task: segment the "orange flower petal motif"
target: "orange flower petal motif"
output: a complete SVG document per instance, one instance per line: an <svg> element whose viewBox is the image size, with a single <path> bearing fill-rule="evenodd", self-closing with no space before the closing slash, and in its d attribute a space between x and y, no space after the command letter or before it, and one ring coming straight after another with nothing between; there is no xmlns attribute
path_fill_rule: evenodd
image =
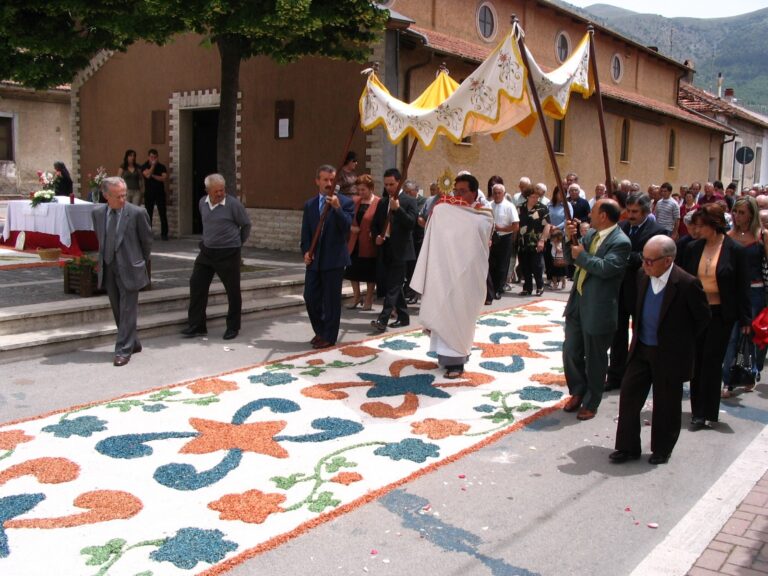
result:
<svg viewBox="0 0 768 576"><path fill-rule="evenodd" d="M227 391L233 391L239 389L239 386L234 382L224 380L217 378L207 378L199 380L187 386L191 391L197 394L213 394L217 395Z"/></svg>
<svg viewBox="0 0 768 576"><path fill-rule="evenodd" d="M311 359L307 361L307 364L311 366L316 366L324 364L325 362L324 360L320 358L315 358L317 359Z"/></svg>
<svg viewBox="0 0 768 576"><path fill-rule="evenodd" d="M260 422L248 424L233 424L197 418L190 418L190 424L201 434L183 446L180 451L182 453L201 454L234 449L263 454L277 458L285 458L289 456L288 452L272 438L284 429L287 423L283 421Z"/></svg>
<svg viewBox="0 0 768 576"><path fill-rule="evenodd" d="M284 512L280 506L286 499L285 495L274 493L266 493L253 489L240 494L228 494L217 500L208 504L208 508L220 512L220 520L238 520L244 522L262 524L270 514Z"/></svg>
<svg viewBox="0 0 768 576"><path fill-rule="evenodd" d="M521 309L526 310L532 312L549 312L549 308L541 306L534 304L530 304L528 305L522 306Z"/></svg>
<svg viewBox="0 0 768 576"><path fill-rule="evenodd" d="M26 435L22 430L9 430L11 431L0 432L0 449L5 450L14 450L18 444L28 442L34 439L34 437Z"/></svg>
<svg viewBox="0 0 768 576"><path fill-rule="evenodd" d="M533 324L529 325L525 325L518 327L519 332L540 333L548 333L554 330L559 328L559 326L555 324Z"/></svg>
<svg viewBox="0 0 768 576"><path fill-rule="evenodd" d="M347 485L363 480L363 476L358 473L354 472L341 472L329 480L332 482Z"/></svg>
<svg viewBox="0 0 768 576"><path fill-rule="evenodd" d="M529 380L545 385L553 385L564 386L566 383L566 379L564 374L548 373L538 373L530 376Z"/></svg>
<svg viewBox="0 0 768 576"><path fill-rule="evenodd" d="M437 440L446 438L450 436L460 436L470 429L469 425L459 423L454 420L446 419L440 419L428 418L421 422L415 422L411 424L413 433L420 435L424 435L433 440Z"/></svg>
<svg viewBox="0 0 768 576"><path fill-rule="evenodd" d="M494 344L475 342L474 345L482 350L481 358L494 358L509 357L515 355L527 358L545 358L545 356L531 349L529 343L506 343Z"/></svg>
<svg viewBox="0 0 768 576"><path fill-rule="evenodd" d="M343 355L354 357L363 357L376 355L381 352L381 350L366 346L349 346L345 347L340 350Z"/></svg>

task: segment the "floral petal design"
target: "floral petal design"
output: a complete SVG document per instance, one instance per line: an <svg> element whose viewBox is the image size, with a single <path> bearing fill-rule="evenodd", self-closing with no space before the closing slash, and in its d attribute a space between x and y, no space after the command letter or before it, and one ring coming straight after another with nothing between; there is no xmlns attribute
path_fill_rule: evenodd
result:
<svg viewBox="0 0 768 576"><path fill-rule="evenodd" d="M560 391L556 391L544 386L525 386L519 393L521 400L527 400L539 402L546 402L560 399L564 393Z"/></svg>
<svg viewBox="0 0 768 576"><path fill-rule="evenodd" d="M363 480L363 476L356 472L340 472L335 476L330 479L331 482L347 485Z"/></svg>
<svg viewBox="0 0 768 576"><path fill-rule="evenodd" d="M184 528L178 531L176 535L168 539L156 550L150 553L150 557L157 562L167 561L173 563L176 567L189 570L194 568L198 562L205 562L209 564L214 564L222 560L228 552L236 550L239 546L234 542L223 539L224 534L219 530L207 530L196 528Z"/></svg>
<svg viewBox="0 0 768 576"><path fill-rule="evenodd" d="M228 494L217 500L208 504L208 508L220 512L220 520L239 520L244 522L262 524L269 515L284 511L280 506L286 499L285 495L274 493L266 493L253 489L240 494Z"/></svg>
<svg viewBox="0 0 768 576"><path fill-rule="evenodd" d="M413 433L419 435L425 435L432 440L438 440L446 438L450 436L460 436L469 430L470 426L466 424L462 424L450 419L440 419L428 418L420 422L413 422L411 426Z"/></svg>
<svg viewBox="0 0 768 576"><path fill-rule="evenodd" d="M277 458L288 458L288 452L280 446L281 445L272 438L286 426L286 421L259 422L246 424L233 424L197 418L191 418L190 423L200 434L181 448L179 453L200 454L210 453L222 450L226 451L236 449L268 455Z"/></svg>
<svg viewBox="0 0 768 576"><path fill-rule="evenodd" d="M73 436L90 437L93 433L107 430L106 426L107 422L94 416L82 416L72 419L63 419L58 423L44 427L41 431L53 433L55 437L66 438Z"/></svg>
<svg viewBox="0 0 768 576"><path fill-rule="evenodd" d="M439 456L439 446L431 443L426 443L419 439L408 438L396 443L389 443L382 447L375 449L374 454L382 456L386 456L395 461L404 460L409 460L413 462L420 463L425 462L427 458L431 457L435 458Z"/></svg>
<svg viewBox="0 0 768 576"><path fill-rule="evenodd" d="M213 394L218 395L224 392L238 390L239 386L234 382L225 380L218 378L207 378L205 379L201 379L187 386L188 389L197 394Z"/></svg>
<svg viewBox="0 0 768 576"><path fill-rule="evenodd" d="M8 431L0 432L0 450L14 450L18 444L28 442L34 439L34 437L26 435L22 430L10 430Z"/></svg>
<svg viewBox="0 0 768 576"><path fill-rule="evenodd" d="M395 339L391 340L388 340L380 344L380 348L393 350L398 351L412 350L418 347L417 343L401 339Z"/></svg>
<svg viewBox="0 0 768 576"><path fill-rule="evenodd" d="M251 383L256 384L260 383L269 386L285 385L298 379L288 373L278 372L267 372L262 374L250 376L248 378Z"/></svg>

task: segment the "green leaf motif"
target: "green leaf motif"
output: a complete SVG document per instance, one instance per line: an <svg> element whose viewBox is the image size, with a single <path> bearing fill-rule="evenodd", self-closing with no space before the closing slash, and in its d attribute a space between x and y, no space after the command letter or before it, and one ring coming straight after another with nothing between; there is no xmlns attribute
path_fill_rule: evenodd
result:
<svg viewBox="0 0 768 576"><path fill-rule="evenodd" d="M504 411L499 411L491 415L484 416L483 418L491 420L493 423L498 424L505 422L513 422L515 419L514 415L508 412Z"/></svg>
<svg viewBox="0 0 768 576"><path fill-rule="evenodd" d="M167 390L162 390L152 394L148 398L149 400L156 401L161 401L165 399L182 393L179 391L174 391L165 389Z"/></svg>
<svg viewBox="0 0 768 576"><path fill-rule="evenodd" d="M334 508L340 504L340 500L333 499L333 493L325 491L318 494L317 498L308 505L308 509L313 512L321 513L328 507Z"/></svg>
<svg viewBox="0 0 768 576"><path fill-rule="evenodd" d="M485 395L486 396L492 401L495 402L501 402L504 396L504 394L500 391L494 391L490 393Z"/></svg>
<svg viewBox="0 0 768 576"><path fill-rule="evenodd" d="M347 367L352 366L355 364L350 362L345 362L338 360L334 360L334 361L327 364L326 365L326 366L336 368L343 368Z"/></svg>
<svg viewBox="0 0 768 576"><path fill-rule="evenodd" d="M206 406L220 401L218 397L212 396L207 397L199 398L194 398L188 399L183 401L183 404L201 406Z"/></svg>
<svg viewBox="0 0 768 576"><path fill-rule="evenodd" d="M295 368L296 367L292 364L287 364L281 363L277 362L279 363L271 364L265 367L268 371L282 370L286 370Z"/></svg>
<svg viewBox="0 0 768 576"><path fill-rule="evenodd" d="M337 472L342 468L352 468L357 466L357 464L353 462L348 461L345 457L336 457L326 464L326 471L329 473L333 473Z"/></svg>
<svg viewBox="0 0 768 576"><path fill-rule="evenodd" d="M105 406L108 408L118 408L120 412L128 412L135 407L142 406L144 402L137 400L120 400L113 402L109 403Z"/></svg>
<svg viewBox="0 0 768 576"><path fill-rule="evenodd" d="M305 476L303 473L296 473L286 477L280 476L271 477L270 480L274 482L277 487L284 490L288 490L294 486L299 480Z"/></svg>
<svg viewBox="0 0 768 576"><path fill-rule="evenodd" d="M325 372L325 369L320 367L314 367L307 370L301 372L300 374L303 375L316 377Z"/></svg>
<svg viewBox="0 0 768 576"><path fill-rule="evenodd" d="M138 573L134 576L153 576L153 572L149 571L144 571L140 573Z"/></svg>
<svg viewBox="0 0 768 576"><path fill-rule="evenodd" d="M516 411L523 412L531 410L536 410L537 406L534 405L529 402L523 402L522 404L516 407Z"/></svg>
<svg viewBox="0 0 768 576"><path fill-rule="evenodd" d="M83 555L91 556L85 564L91 566L101 565L109 561L113 555L118 554L121 552L127 541L123 539L112 539L102 546L92 546L83 548L80 552Z"/></svg>

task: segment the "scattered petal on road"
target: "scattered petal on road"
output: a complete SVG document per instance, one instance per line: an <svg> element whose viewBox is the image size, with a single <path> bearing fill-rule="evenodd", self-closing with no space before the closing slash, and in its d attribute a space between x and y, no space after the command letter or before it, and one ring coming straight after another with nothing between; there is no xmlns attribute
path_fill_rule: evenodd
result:
<svg viewBox="0 0 768 576"><path fill-rule="evenodd" d="M659 527L658 523L654 522L651 522L647 524L648 527L653 529L657 529Z"/></svg>

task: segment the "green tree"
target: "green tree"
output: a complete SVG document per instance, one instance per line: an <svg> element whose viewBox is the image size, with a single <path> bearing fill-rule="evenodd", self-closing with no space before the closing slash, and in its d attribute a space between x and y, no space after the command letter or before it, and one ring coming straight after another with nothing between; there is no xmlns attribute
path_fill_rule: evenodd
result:
<svg viewBox="0 0 768 576"><path fill-rule="evenodd" d="M70 81L99 49L123 50L139 39L161 44L180 32L194 32L202 35L219 50L221 64L220 104L217 151L219 172L226 178L229 193L235 193L236 170L235 155L236 115L240 62L256 55L267 56L282 64L310 55L362 62L367 57L378 32L384 29L388 13L369 0L131 0L90 2L86 0L4 0L0 10L0 76L34 88L42 88Z"/></svg>

